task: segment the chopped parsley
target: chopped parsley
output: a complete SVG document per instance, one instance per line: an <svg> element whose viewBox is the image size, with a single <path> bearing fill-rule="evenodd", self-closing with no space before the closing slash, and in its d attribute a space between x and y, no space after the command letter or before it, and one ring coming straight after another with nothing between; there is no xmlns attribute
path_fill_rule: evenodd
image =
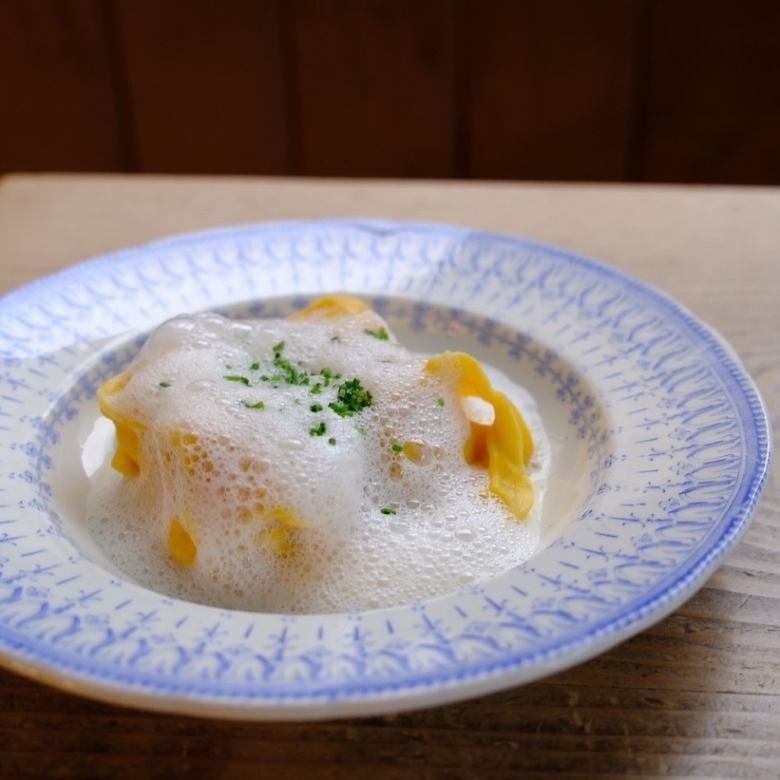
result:
<svg viewBox="0 0 780 780"><path fill-rule="evenodd" d="M326 431L326 425L324 421L321 421L317 426L309 429L309 436L323 436Z"/></svg>
<svg viewBox="0 0 780 780"><path fill-rule="evenodd" d="M240 382L246 386L250 386L250 381L247 377L239 375L225 375L223 378L228 381L235 382Z"/></svg>
<svg viewBox="0 0 780 780"><path fill-rule="evenodd" d="M397 514L396 510L390 507L381 507L380 512L384 515L395 515Z"/></svg>
<svg viewBox="0 0 780 780"><path fill-rule="evenodd" d="M440 407L444 407L445 403L444 399L442 398L438 398L436 404Z"/></svg>
<svg viewBox="0 0 780 780"><path fill-rule="evenodd" d="M169 388L171 385L171 383L166 381L161 381L158 386L162 388Z"/></svg>
<svg viewBox="0 0 780 780"><path fill-rule="evenodd" d="M290 385L309 385L309 376L307 372L297 368L288 360L283 355L285 344L284 340L273 346L274 355L273 364L280 372L274 375L273 381L284 382Z"/></svg>
<svg viewBox="0 0 780 780"><path fill-rule="evenodd" d="M397 443L393 443L391 448L394 453L400 453L404 450L402 445Z"/></svg>
<svg viewBox="0 0 780 780"><path fill-rule="evenodd" d="M361 384L361 380L357 377L342 382L342 374L327 366L309 374L300 361L294 363L285 356L285 343L283 339L272 347L273 359L253 360L249 365L249 372L267 371L270 363L273 367L272 372L254 374L260 382L264 382L275 388L285 385L307 386L311 395L321 395L328 389L331 400L326 407L341 417L352 417L372 405L373 400L371 392ZM223 376L224 380L252 387L254 383L248 375L230 373ZM326 436L327 422L322 420L308 430L310 436ZM264 401L241 400L241 404L247 409L262 410L266 408ZM326 401L310 403L309 408L312 413L323 412ZM383 327L370 335L383 340L388 338L387 331ZM401 452L403 448L398 444L393 444L393 452ZM327 442L332 446L336 444L336 438L330 437ZM169 387L171 382L159 382L161 387ZM355 426L359 433L365 434L365 430L359 426ZM330 340L341 341L340 336L336 335ZM300 404L300 399L296 398L293 403Z"/></svg>
<svg viewBox="0 0 780 780"><path fill-rule="evenodd" d="M362 387L360 380L356 377L341 384L338 389L337 396L337 400L328 404L329 408L342 417L348 417L360 412L365 408L372 404L372 395L366 388Z"/></svg>
<svg viewBox="0 0 780 780"><path fill-rule="evenodd" d="M387 331L383 326L378 329L374 330L368 329L364 329L364 333L373 337L379 340L386 341L389 339L389 335Z"/></svg>

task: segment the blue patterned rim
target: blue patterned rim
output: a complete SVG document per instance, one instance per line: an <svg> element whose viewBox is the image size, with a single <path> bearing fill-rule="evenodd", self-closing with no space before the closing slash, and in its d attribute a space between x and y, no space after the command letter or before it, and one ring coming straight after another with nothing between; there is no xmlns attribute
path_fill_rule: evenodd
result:
<svg viewBox="0 0 780 780"><path fill-rule="evenodd" d="M170 710L245 717L296 718L385 711L452 700L533 679L587 658L662 618L700 585L744 531L766 480L770 455L769 424L758 393L731 349L718 335L668 296L601 263L533 242L449 226L337 220L312 223L280 223L225 229L170 239L87 262L17 290L1 300L0 446L11 455L13 472L0 468L0 495L18 490L24 515L0 520L0 652L10 667L100 698ZM527 331L554 348L546 365L555 375L558 356L581 366L588 380L603 390L605 407L618 422L637 410L607 387L606 369L586 357L599 349L628 376L651 375L653 359L671 379L651 395L647 423L661 442L606 456L613 476L604 479L572 530L523 568L467 591L405 608L342 616L261 616L186 605L112 579L76 552L63 548L48 484L24 477L24 463L44 464L65 416L48 423L45 412L18 414L19 395L40 406L60 403L63 393L52 393L50 373L36 362L40 386L25 364L54 346L72 355L59 366L71 377L85 361L90 339L147 329L179 309L221 307L249 297L306 295L337 288L374 296L385 293L496 319ZM44 566L25 570L26 538L3 528L36 517L41 554L105 587L98 607L66 583L52 590ZM656 499L659 486L672 493L674 480L649 477L645 508L614 518L615 494L637 488L630 479L642 457L670 477L685 472L676 494ZM164 614L162 627L115 616L126 600ZM577 341L556 340L545 330L553 312L565 329L583 329ZM583 395L572 389L561 401L581 413ZM533 356L513 342L504 345L519 361ZM518 310L528 304L528 320L517 324ZM687 452L710 454L702 464ZM144 311L127 312L135 300ZM720 438L706 438L714 425ZM29 388L18 393L20 376Z"/></svg>

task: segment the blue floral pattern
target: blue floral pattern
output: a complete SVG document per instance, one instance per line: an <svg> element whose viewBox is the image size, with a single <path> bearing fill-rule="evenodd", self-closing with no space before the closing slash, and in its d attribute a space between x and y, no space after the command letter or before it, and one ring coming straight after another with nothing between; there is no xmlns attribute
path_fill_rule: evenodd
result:
<svg viewBox="0 0 780 780"><path fill-rule="evenodd" d="M465 695L532 678L589 655L657 620L692 592L742 533L765 480L769 455L768 423L756 390L727 345L686 311L660 293L595 262L530 242L453 227L334 221L245 227L173 239L89 262L19 290L0 302L0 629L0 653L20 667L36 669L105 697L131 692L133 701L186 711L188 702L216 703L232 713L300 713L378 711ZM464 334L538 377L565 412L571 439L587 463L590 493L561 537L531 561L489 582L428 602L352 615L270 615L228 611L176 601L142 589L97 567L71 543L52 483L64 425L78 416L101 380L127 364L150 328L176 313L209 308L262 317L334 289L367 296L383 314L415 331Z"/></svg>

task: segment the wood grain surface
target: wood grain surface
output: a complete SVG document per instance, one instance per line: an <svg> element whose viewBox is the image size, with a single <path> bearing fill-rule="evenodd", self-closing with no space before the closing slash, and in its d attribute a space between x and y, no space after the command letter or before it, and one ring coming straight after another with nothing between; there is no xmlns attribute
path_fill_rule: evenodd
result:
<svg viewBox="0 0 780 780"><path fill-rule="evenodd" d="M89 171L122 170L128 163L122 141L120 102L117 97L115 60L106 33L106 16L99 0L69 0L56 6L47 1L15 2L0 0L0 171L62 169Z"/></svg>
<svg viewBox="0 0 780 780"><path fill-rule="evenodd" d="M536 683L467 702L389 717L306 724L240 724L146 713L87 701L0 671L0 778L276 778L607 778L668 777L776 779L780 774L780 500L777 465L750 530L724 565L692 599L665 620L593 660ZM0 183L0 292L94 254L178 231L263 219L356 215L448 221L522 234L597 256L668 291L721 331L737 350L763 392L777 434L780 423L780 257L780 191L767 189L508 185L205 179L28 176L7 178Z"/></svg>
<svg viewBox="0 0 780 780"><path fill-rule="evenodd" d="M288 171L289 152L279 14L276 2L236 0L219 5L211 0L188 0L185 14L179 3L160 3L155 0L121 0L105 7L114 10L115 45L123 55L126 98L131 97L127 119L134 142L136 168L151 172L185 173L197 170L203 173L281 174Z"/></svg>
<svg viewBox="0 0 780 780"><path fill-rule="evenodd" d="M465 139L468 176L490 179L627 180L632 149L634 106L639 78L635 53L641 18L639 0L600 0L596 3L583 3L578 0L493 0L487 3L471 0L463 8L464 93Z"/></svg>
<svg viewBox="0 0 780 780"><path fill-rule="evenodd" d="M450 5L444 0L430 0L424 4L413 0L341 0L337 3L312 0L295 0L289 7L292 72L298 139L298 171L311 175L394 176L448 176L454 174L454 100L455 92Z"/></svg>
<svg viewBox="0 0 780 780"><path fill-rule="evenodd" d="M457 0L188 0L184 3L149 0L0 0L0 171L117 171L157 173L368 176L503 179L780 183L780 45L780 4L774 0Z"/></svg>
<svg viewBox="0 0 780 780"><path fill-rule="evenodd" d="M780 135L780 76L776 35L780 18L780 5L774 0L752 0L740 7L751 11L742 15L733 0L685 0L681 2L648 2L643 28L641 103L633 178L644 181L733 182L748 181L760 185L780 182L780 158L769 152ZM760 76L761 72L774 75L766 82Z"/></svg>

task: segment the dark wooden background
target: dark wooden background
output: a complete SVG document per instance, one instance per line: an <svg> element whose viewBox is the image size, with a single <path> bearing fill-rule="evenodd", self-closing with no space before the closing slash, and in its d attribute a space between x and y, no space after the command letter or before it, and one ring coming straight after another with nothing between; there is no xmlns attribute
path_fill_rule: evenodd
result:
<svg viewBox="0 0 780 780"><path fill-rule="evenodd" d="M0 171L139 171L143 172L757 183L780 184L780 1L765 0L186 0L0 0Z"/></svg>

